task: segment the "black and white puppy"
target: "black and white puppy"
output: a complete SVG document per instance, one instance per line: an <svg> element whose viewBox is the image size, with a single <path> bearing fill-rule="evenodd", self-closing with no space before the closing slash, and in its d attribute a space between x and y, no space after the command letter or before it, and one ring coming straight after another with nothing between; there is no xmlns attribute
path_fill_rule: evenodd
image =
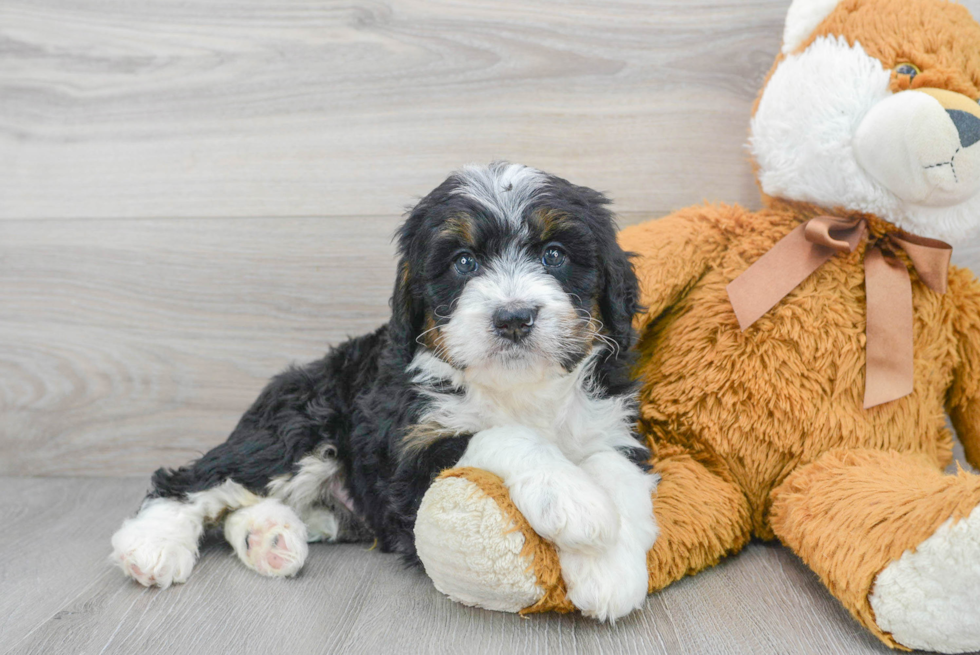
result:
<svg viewBox="0 0 980 655"><path fill-rule="evenodd" d="M337 346L322 359L274 377L225 442L184 468L155 471L150 492L136 516L125 521L112 540L114 561L139 583L164 587L188 579L206 526L223 524L224 534L245 566L269 576L293 576L304 565L308 542L377 539L380 548L418 562L412 529L423 495L438 472L454 466L476 466L499 475L534 530L557 545L570 599L587 615L613 620L640 605L646 596L646 554L658 534L650 503L655 480L642 466L646 453L635 433L636 401L630 374L631 321L638 303L637 281L627 256L620 248L604 195L525 166L497 163L459 170L417 204L398 233L399 260L390 321L376 331Z"/></svg>

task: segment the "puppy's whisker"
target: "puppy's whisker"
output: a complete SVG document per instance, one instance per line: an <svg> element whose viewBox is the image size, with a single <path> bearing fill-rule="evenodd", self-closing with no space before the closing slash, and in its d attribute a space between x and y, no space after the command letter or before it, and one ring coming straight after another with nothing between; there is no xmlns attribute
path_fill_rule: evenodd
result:
<svg viewBox="0 0 980 655"><path fill-rule="evenodd" d="M420 345L427 345L420 340L426 335L431 332L438 330L440 326L435 326L420 333L415 339L416 343Z"/></svg>

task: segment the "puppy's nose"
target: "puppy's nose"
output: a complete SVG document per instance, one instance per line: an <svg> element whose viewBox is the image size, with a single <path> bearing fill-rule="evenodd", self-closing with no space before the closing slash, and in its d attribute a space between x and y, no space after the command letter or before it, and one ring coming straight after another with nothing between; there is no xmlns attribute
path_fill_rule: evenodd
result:
<svg viewBox="0 0 980 655"><path fill-rule="evenodd" d="M965 111L949 109L947 111L958 131L961 147L966 148L971 146L978 141L980 141L980 118L977 117Z"/></svg>
<svg viewBox="0 0 980 655"><path fill-rule="evenodd" d="M498 309L493 315L493 323L496 334L517 343L523 339L531 332L538 310L531 307L511 307Z"/></svg>

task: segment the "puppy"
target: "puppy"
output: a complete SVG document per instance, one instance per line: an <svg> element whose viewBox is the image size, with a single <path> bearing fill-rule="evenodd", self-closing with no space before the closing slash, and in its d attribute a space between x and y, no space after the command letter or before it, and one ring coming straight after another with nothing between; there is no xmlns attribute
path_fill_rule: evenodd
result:
<svg viewBox="0 0 980 655"><path fill-rule="evenodd" d="M629 371L638 288L628 257L617 244L613 219L603 195L525 166L497 163L459 170L418 203L398 232L399 260L390 321L376 331L338 345L322 359L274 377L225 442L184 468L155 471L151 491L136 516L125 521L112 540L114 562L139 583L164 587L186 581L197 558L199 541L206 526L219 524L243 564L267 576L293 576L303 566L309 541L376 540L381 549L417 562L412 528L423 495L438 472L454 466L475 466L500 475L530 526L557 546L570 598L585 614L613 620L640 605L646 596L646 554L657 536L650 498L656 481L642 466L647 454L635 432L636 402Z"/></svg>

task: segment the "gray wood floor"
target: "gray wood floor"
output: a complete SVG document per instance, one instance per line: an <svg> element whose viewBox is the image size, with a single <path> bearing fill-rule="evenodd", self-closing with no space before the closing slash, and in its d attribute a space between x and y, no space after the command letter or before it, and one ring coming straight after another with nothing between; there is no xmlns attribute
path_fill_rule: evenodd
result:
<svg viewBox="0 0 980 655"><path fill-rule="evenodd" d="M367 545L313 545L304 571L294 580L269 580L244 568L220 539L210 540L190 581L167 590L143 589L106 563L108 541L119 520L131 510L145 488L145 481L126 479L64 478L0 478L0 551L5 555L0 562L0 642L10 653L48 655L55 653L371 653L406 652L492 653L553 652L662 654L673 653L881 653L889 651L860 628L824 590L817 579L786 548L754 543L740 555L695 578L687 579L648 599L645 608L613 626L601 625L577 615L542 615L529 618L463 607L444 598L419 571L405 569L395 558L368 549Z"/></svg>
<svg viewBox="0 0 980 655"><path fill-rule="evenodd" d="M546 0L349 0L141 0L3 0L0 4L0 477L0 650L20 653L383 652L511 652L548 650L641 653L859 653L885 650L846 615L795 557L777 545L754 544L736 558L650 598L644 610L610 628L575 616L519 617L464 608L442 598L422 575L362 546L315 546L300 579L270 582L244 570L220 541L210 542L189 584L165 591L141 589L106 564L109 535L138 502L154 467L181 464L222 440L268 378L289 363L317 358L329 344L384 322L393 275L391 236L404 208L462 163L502 158L528 163L610 193L625 225L708 199L759 205L744 145L751 103L776 53L788 0ZM980 271L980 239L957 248L955 261ZM979 16L980 0L965 2Z"/></svg>

